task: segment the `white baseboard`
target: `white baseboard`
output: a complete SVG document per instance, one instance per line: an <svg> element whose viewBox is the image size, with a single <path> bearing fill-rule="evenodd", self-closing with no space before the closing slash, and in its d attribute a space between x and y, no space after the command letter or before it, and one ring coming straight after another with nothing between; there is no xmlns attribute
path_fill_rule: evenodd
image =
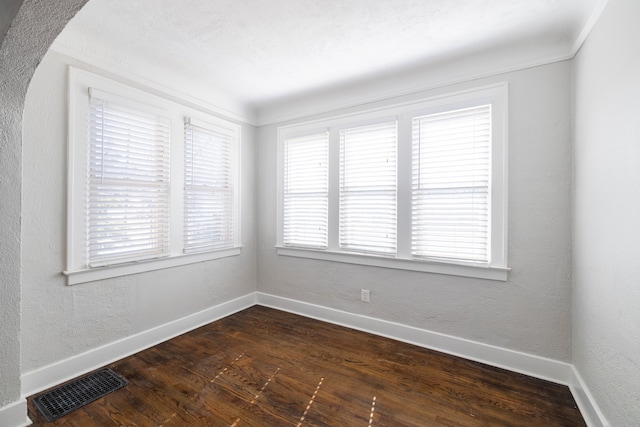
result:
<svg viewBox="0 0 640 427"><path fill-rule="evenodd" d="M116 361L194 329L252 306L256 304L256 293L249 294L145 331L91 350L22 375L22 396L29 396Z"/></svg>
<svg viewBox="0 0 640 427"><path fill-rule="evenodd" d="M31 425L31 421L27 415L27 403L26 399L20 399L20 400L0 408L0 425L10 427L22 427Z"/></svg>
<svg viewBox="0 0 640 427"><path fill-rule="evenodd" d="M72 357L22 375L22 396L29 396L187 332L257 304L289 312L435 350L538 378L569 386L588 427L610 427L575 367L568 363L477 342L392 322L268 294L258 292L246 295L174 321ZM31 425L27 415L26 399L0 408L0 425L18 427Z"/></svg>
<svg viewBox="0 0 640 427"><path fill-rule="evenodd" d="M268 294L257 292L257 304L289 312L385 337L450 354L560 384L568 386L586 422L589 427L610 427L574 365L568 363L494 346L392 322L347 312Z"/></svg>
<svg viewBox="0 0 640 427"><path fill-rule="evenodd" d="M571 381L569 386L575 400L586 422L589 427L610 427L603 414L599 408L585 383L574 365L572 365L571 377Z"/></svg>
<svg viewBox="0 0 640 427"><path fill-rule="evenodd" d="M571 369L571 365L567 363L485 344L401 324L347 312L263 293L257 293L257 304L285 311L367 332L450 354L527 375L565 385L569 385Z"/></svg>

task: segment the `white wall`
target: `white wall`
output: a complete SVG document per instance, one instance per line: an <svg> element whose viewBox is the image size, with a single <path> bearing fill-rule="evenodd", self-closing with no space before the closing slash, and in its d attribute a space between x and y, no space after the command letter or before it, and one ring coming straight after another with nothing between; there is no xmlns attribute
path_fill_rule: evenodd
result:
<svg viewBox="0 0 640 427"><path fill-rule="evenodd" d="M640 4L637 0L611 0L591 34L575 58L575 163L574 239L573 361L612 426L637 426L640 420L640 116Z"/></svg>
<svg viewBox="0 0 640 427"><path fill-rule="evenodd" d="M261 187L258 194L259 268L258 291L270 294L399 323L471 340L568 362L571 357L571 244L570 207L571 159L571 63L564 61L429 91L421 95L429 96L504 81L509 82L509 265L512 269L507 282L501 282L404 271L278 256L274 248L276 241L276 124L263 127L258 130L258 179ZM313 110L315 99L311 96L305 100L292 102L289 112ZM371 288L371 304L360 303L360 288ZM287 117L288 109L279 104L277 113ZM362 92L359 97L371 99L376 93ZM339 99L340 104L353 104L354 100ZM411 94L400 99L415 98L421 94ZM324 109L328 102L324 97L320 101ZM399 85L408 86L399 75ZM424 80L431 80L425 71Z"/></svg>
<svg viewBox="0 0 640 427"><path fill-rule="evenodd" d="M507 79L511 84L510 227L510 282L502 283L286 258L275 256L275 128L271 126L259 130L258 166L259 250L260 291L399 322L563 360L572 360L613 426L634 426L640 418L640 342L636 328L640 323L638 272L640 201L634 195L640 181L640 81L639 27L640 5L636 0L612 0L575 60L574 236L573 357L571 353L570 287L569 180L571 165L568 127L570 64L564 62L443 89L453 89ZM0 421L24 419L27 407L20 404L20 374L186 314L254 289L256 272L252 252L254 178L251 167L244 169L244 261L213 261L193 269L187 268L65 288L60 271L64 265L65 119L63 57L49 54L35 79L25 114L24 169L22 165L21 122L23 95L38 60L59 30L84 0L62 0L50 4L28 0L0 49L0 198L0 387ZM372 304L358 303L358 288L372 288ZM245 166L253 164L253 139L243 158ZM287 105L278 105L265 122L287 110ZM297 104L314 112L313 98ZM21 280L23 284L23 315L19 313ZM25 223L20 243L21 222Z"/></svg>
<svg viewBox="0 0 640 427"><path fill-rule="evenodd" d="M238 256L67 287L62 271L66 265L67 121L67 65L71 64L98 73L102 71L50 50L36 71L27 96L24 117L23 170L22 295L22 324L21 341L23 374L211 307L256 291L256 241L254 199L255 189L254 160L255 154L254 127L244 125L242 131L242 254Z"/></svg>
<svg viewBox="0 0 640 427"><path fill-rule="evenodd" d="M22 115L28 84L40 60L53 40L66 23L85 2L85 0L61 0L55 4L26 0L11 23L9 30L0 45L0 172L0 247L0 425L24 425L28 422L26 401L21 398L20 334L21 243L20 237L21 231L22 129Z"/></svg>

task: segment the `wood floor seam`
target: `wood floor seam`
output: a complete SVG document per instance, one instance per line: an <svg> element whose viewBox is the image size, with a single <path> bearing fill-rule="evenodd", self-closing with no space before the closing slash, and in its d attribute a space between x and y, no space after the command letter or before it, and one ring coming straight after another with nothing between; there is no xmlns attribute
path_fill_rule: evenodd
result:
<svg viewBox="0 0 640 427"><path fill-rule="evenodd" d="M35 426L148 426L301 427L305 426L374 427L586 426L568 387L413 345L261 306L254 306L125 358L107 366L130 381L128 386L48 424L32 403L33 396L28 399L29 415Z"/></svg>

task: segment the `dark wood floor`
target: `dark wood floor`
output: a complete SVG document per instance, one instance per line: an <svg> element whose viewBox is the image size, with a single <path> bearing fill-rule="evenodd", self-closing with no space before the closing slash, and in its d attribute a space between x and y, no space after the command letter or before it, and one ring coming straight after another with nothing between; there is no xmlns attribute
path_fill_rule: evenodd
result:
<svg viewBox="0 0 640 427"><path fill-rule="evenodd" d="M96 426L333 426L340 427L363 426L586 426L567 387L414 346L271 309L255 306L246 310L114 363L109 367L129 380L129 385L48 425L29 399L29 414L35 425Z"/></svg>

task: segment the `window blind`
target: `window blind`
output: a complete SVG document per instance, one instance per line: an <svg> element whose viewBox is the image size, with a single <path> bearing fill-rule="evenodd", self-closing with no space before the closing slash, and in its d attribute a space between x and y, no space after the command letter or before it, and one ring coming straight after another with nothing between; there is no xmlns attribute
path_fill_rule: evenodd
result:
<svg viewBox="0 0 640 427"><path fill-rule="evenodd" d="M88 265L92 267L157 257L167 254L169 242L169 210L170 206L169 173L170 121L166 118L120 105L92 96L89 108L87 216L87 251Z"/></svg>
<svg viewBox="0 0 640 427"><path fill-rule="evenodd" d="M188 253L227 248L234 246L235 241L234 236L234 153L235 137L222 132L186 123L185 128L185 180L184 203L184 251Z"/></svg>
<svg viewBox="0 0 640 427"><path fill-rule="evenodd" d="M396 230L397 200L396 195L397 121L347 129L340 131L340 153L339 244L341 249L352 251L369 253L396 254Z"/></svg>
<svg viewBox="0 0 640 427"><path fill-rule="evenodd" d="M328 132L303 137L290 139L284 141L284 171L283 242L285 246L326 249L328 244L328 149L329 143Z"/></svg>
<svg viewBox="0 0 640 427"><path fill-rule="evenodd" d="M413 118L412 224L412 253L414 257L485 263L489 262L489 198L491 130L491 104L476 107Z"/></svg>

